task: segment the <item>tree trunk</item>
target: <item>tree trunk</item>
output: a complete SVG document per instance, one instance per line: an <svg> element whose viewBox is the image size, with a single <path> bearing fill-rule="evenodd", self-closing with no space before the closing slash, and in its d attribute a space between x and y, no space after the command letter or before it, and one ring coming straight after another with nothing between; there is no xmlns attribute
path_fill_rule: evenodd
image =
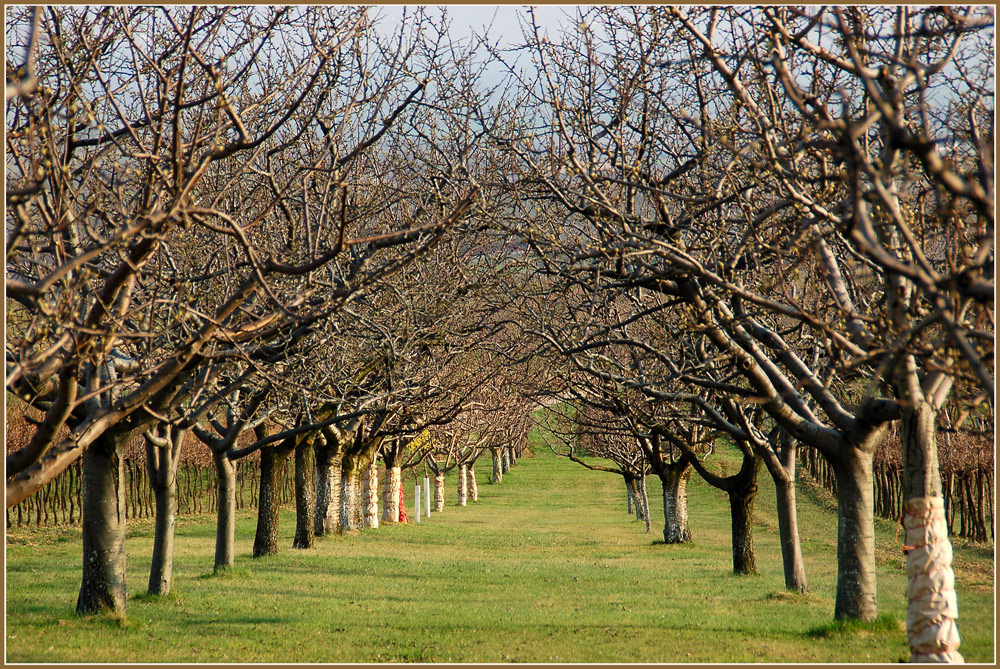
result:
<svg viewBox="0 0 1000 669"><path fill-rule="evenodd" d="M312 548L314 544L316 504L315 493L315 450L313 444L313 439L304 439L295 446L295 488L296 510L296 530L293 541L293 548L306 549Z"/></svg>
<svg viewBox="0 0 1000 669"><path fill-rule="evenodd" d="M146 442L146 465L155 503L155 516L154 539L150 572L147 591L152 595L168 595L172 585L172 567L178 498L177 493L177 474L180 455L184 440L189 430L168 426L162 439Z"/></svg>
<svg viewBox="0 0 1000 669"><path fill-rule="evenodd" d="M908 577L907 598L909 602L907 624L912 662L964 662L958 650L960 641L956 621L958 614L952 563L952 548L945 519L935 437L935 411L926 401L920 401L903 409L900 430L905 477L903 494L904 504L903 524L906 530L906 561Z"/></svg>
<svg viewBox="0 0 1000 669"><path fill-rule="evenodd" d="M787 589L803 593L807 592L807 583L801 549L801 545L797 526L796 489L794 479L774 479L776 492L778 521L785 583Z"/></svg>
<svg viewBox="0 0 1000 669"><path fill-rule="evenodd" d="M878 613L876 595L873 490L871 453L852 447L846 447L846 455L833 463L836 479L836 492L838 504L838 578L835 607L835 619L851 618L870 621L875 619Z"/></svg>
<svg viewBox="0 0 1000 669"><path fill-rule="evenodd" d="M633 515L633 507L635 507L638 520L639 507L636 501L636 487L634 482L635 481L626 476L624 479L626 489L627 507L627 511L629 515Z"/></svg>
<svg viewBox="0 0 1000 669"><path fill-rule="evenodd" d="M441 512L444 510L445 502L445 476L442 472L435 475L435 503L434 512Z"/></svg>
<svg viewBox="0 0 1000 669"><path fill-rule="evenodd" d="M457 506L466 506L467 502L466 500L467 496L467 468L465 464L461 464L458 469L457 502Z"/></svg>
<svg viewBox="0 0 1000 669"><path fill-rule="evenodd" d="M682 466L666 466L659 473L663 490L663 503L665 522L663 533L665 543L670 544L691 542L691 536L688 523L687 502L687 486L693 469L689 463Z"/></svg>
<svg viewBox="0 0 1000 669"><path fill-rule="evenodd" d="M637 500L638 507L641 511L646 533L651 532L651 522L649 510L645 473L639 477L639 496Z"/></svg>
<svg viewBox="0 0 1000 669"><path fill-rule="evenodd" d="M150 480L153 486L155 505L155 516L154 539L150 572L147 592L152 595L169 595L172 583L172 567L177 505L177 484L176 467L161 460L160 466L167 471L151 472ZM170 449L160 449L165 452Z"/></svg>
<svg viewBox="0 0 1000 669"><path fill-rule="evenodd" d="M341 532L361 529L359 483L359 465L353 458L350 462L344 462L342 477L340 514Z"/></svg>
<svg viewBox="0 0 1000 669"><path fill-rule="evenodd" d="M217 477L217 492L218 502L215 558L214 571L233 567L235 554L235 521L236 499L236 472L235 463L224 454L213 452L213 459L215 464Z"/></svg>
<svg viewBox="0 0 1000 669"><path fill-rule="evenodd" d="M504 471L502 464L502 458L499 449L492 449L491 453L492 455L492 483L500 483L502 480Z"/></svg>
<svg viewBox="0 0 1000 669"><path fill-rule="evenodd" d="M753 539L752 515L757 489L755 472L751 485L740 486L728 492L731 514L731 532L733 563L733 570L735 574L750 574L755 575L759 573L756 563Z"/></svg>
<svg viewBox="0 0 1000 669"><path fill-rule="evenodd" d="M96 440L83 454L82 511L83 568L82 581L77 603L77 613L109 612L115 614L124 614L126 609L126 556L124 548L125 528L125 507L122 460L119 445L113 436L107 435Z"/></svg>
<svg viewBox="0 0 1000 669"><path fill-rule="evenodd" d="M474 469L474 465L469 465L467 472L468 494L469 499L474 502L478 501L478 487Z"/></svg>
<svg viewBox="0 0 1000 669"><path fill-rule="evenodd" d="M383 508L382 521L390 523L399 523L399 504L401 480L401 468L392 466L388 468L383 486Z"/></svg>
<svg viewBox="0 0 1000 669"><path fill-rule="evenodd" d="M277 539L279 523L280 499L280 484L287 453L280 453L277 448L269 447L260 449L260 481L258 501L258 519L253 550L253 558L278 553Z"/></svg>
<svg viewBox="0 0 1000 669"><path fill-rule="evenodd" d="M342 468L343 453L335 453L327 446L325 450L320 448L318 456L317 491L314 528L315 535L319 536L339 531L340 527L340 504L342 476Z"/></svg>
<svg viewBox="0 0 1000 669"><path fill-rule="evenodd" d="M510 448L503 448L501 456L501 466L503 474L508 474L510 467Z"/></svg>
<svg viewBox="0 0 1000 669"><path fill-rule="evenodd" d="M364 527L379 528L378 505L378 463L376 458L372 458L372 460L365 472L363 483Z"/></svg>

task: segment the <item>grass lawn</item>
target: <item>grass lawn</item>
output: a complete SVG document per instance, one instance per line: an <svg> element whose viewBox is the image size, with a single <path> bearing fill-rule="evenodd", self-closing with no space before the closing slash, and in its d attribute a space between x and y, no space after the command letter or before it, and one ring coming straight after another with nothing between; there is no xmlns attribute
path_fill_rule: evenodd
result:
<svg viewBox="0 0 1000 669"><path fill-rule="evenodd" d="M454 507L454 477L448 479L447 509L423 522L319 539L311 551L292 550L293 512L282 513L279 556L250 559L255 517L246 513L237 520L237 566L222 576L211 575L215 522L209 515L178 521L173 594L159 601L144 596L153 539L150 521L131 524L128 541L129 614L122 620L75 616L81 554L79 530L7 531L6 659L10 662L772 662L894 662L907 658L903 559L892 523L878 522L879 603L883 616L876 624L844 628L833 624L836 521L831 501L821 490L800 490L800 522L810 594L802 596L784 593L773 491L763 470L755 541L760 577L732 576L728 510L724 496L693 477L690 492L691 544L664 546L658 481L648 482L654 530L648 535L625 510L624 488L619 477L591 471L542 451L519 462L499 485L487 485L488 461L480 465L480 500L466 508ZM955 561L961 613L962 652L971 663L994 660L994 548L957 544ZM405 484L412 516L412 477Z"/></svg>

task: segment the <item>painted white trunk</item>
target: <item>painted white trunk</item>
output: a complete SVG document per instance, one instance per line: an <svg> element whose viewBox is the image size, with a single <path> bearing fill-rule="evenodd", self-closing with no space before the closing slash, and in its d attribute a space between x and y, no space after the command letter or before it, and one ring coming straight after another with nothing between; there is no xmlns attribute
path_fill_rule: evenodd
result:
<svg viewBox="0 0 1000 669"><path fill-rule="evenodd" d="M457 502L458 506L466 506L467 502L467 478L466 474L467 468L465 464L460 464L458 472L458 485L457 490L458 500Z"/></svg>
<svg viewBox="0 0 1000 669"><path fill-rule="evenodd" d="M431 495L430 482L429 478L425 476L424 479L424 484L423 488L425 496L425 516L428 517L431 515Z"/></svg>
<svg viewBox="0 0 1000 669"><path fill-rule="evenodd" d="M418 484L416 484L414 494L414 508L415 522L421 522L421 486Z"/></svg>
<svg viewBox="0 0 1000 669"><path fill-rule="evenodd" d="M478 501L478 487L475 475L474 466L470 465L467 471L468 495L472 502Z"/></svg>
<svg viewBox="0 0 1000 669"><path fill-rule="evenodd" d="M435 512L441 512L444 510L445 502L445 477L443 473L435 475Z"/></svg>
<svg viewBox="0 0 1000 669"><path fill-rule="evenodd" d="M906 532L906 564L909 582L907 592L908 606L907 627L912 656L910 662L925 663L960 663L964 661L958 650L960 639L957 627L958 608L952 564L952 546L947 534L943 496L913 498L906 500L903 521Z"/></svg>
<svg viewBox="0 0 1000 669"><path fill-rule="evenodd" d="M342 477L340 514L341 516L341 531L357 530L360 529L360 520L359 515L356 511L360 506L358 478L356 471L347 471L345 470Z"/></svg>
<svg viewBox="0 0 1000 669"><path fill-rule="evenodd" d="M664 540L666 544L685 543L692 541L688 523L687 500L687 487L692 468L688 467L682 472L670 472L668 480L663 483L664 532Z"/></svg>
<svg viewBox="0 0 1000 669"><path fill-rule="evenodd" d="M499 451L493 448L492 455L493 473L492 480L494 483L498 483L502 481L503 475L502 460Z"/></svg>
<svg viewBox="0 0 1000 669"><path fill-rule="evenodd" d="M502 451L501 460L502 472L505 474L509 472L510 466L510 450L507 448L503 448Z"/></svg>
<svg viewBox="0 0 1000 669"><path fill-rule="evenodd" d="M373 458L371 465L367 468L363 481L363 491L364 527L379 528L378 505L378 468L377 461Z"/></svg>
<svg viewBox="0 0 1000 669"><path fill-rule="evenodd" d="M641 508L642 519L645 524L645 530L648 534L651 530L651 525L648 502L648 497L646 485L646 476L644 475L639 478L639 489L637 499L636 498L637 510Z"/></svg>
<svg viewBox="0 0 1000 669"><path fill-rule="evenodd" d="M401 471L399 467L392 467L387 470L387 474L383 486L383 509L382 522L399 523L399 501L401 481Z"/></svg>
<svg viewBox="0 0 1000 669"><path fill-rule="evenodd" d="M320 536L338 530L340 522L340 496L342 472L341 467L341 459L338 455L336 459L331 458L331 462L327 465L321 465L320 474L317 478L317 493L314 525L315 535Z"/></svg>

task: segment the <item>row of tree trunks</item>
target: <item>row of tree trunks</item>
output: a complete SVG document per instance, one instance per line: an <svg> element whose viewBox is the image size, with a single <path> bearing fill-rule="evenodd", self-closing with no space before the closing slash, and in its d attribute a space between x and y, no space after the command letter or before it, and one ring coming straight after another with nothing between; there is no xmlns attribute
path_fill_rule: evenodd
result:
<svg viewBox="0 0 1000 669"><path fill-rule="evenodd" d="M993 473L981 469L974 471L968 471L961 474L949 473L943 483L943 495L946 515L950 532L973 541L982 542L994 539L995 522L993 488Z"/></svg>
<svg viewBox="0 0 1000 669"><path fill-rule="evenodd" d="M373 457L372 461L365 471L362 483L363 487L364 526L371 528L379 528L378 503L378 466L377 461Z"/></svg>
<svg viewBox="0 0 1000 669"><path fill-rule="evenodd" d="M504 470L501 449L497 448L491 448L492 464L492 474L491 481L494 483L498 483L502 482Z"/></svg>
<svg viewBox="0 0 1000 669"><path fill-rule="evenodd" d="M635 514L636 519L645 523L646 532L650 531L650 520L648 510L648 499L646 493L645 480L645 476L624 476L626 492L627 511L629 515Z"/></svg>
<svg viewBox="0 0 1000 669"><path fill-rule="evenodd" d="M216 463L214 470L187 462L180 464L177 471L176 516L218 512L220 499L232 504L235 510L256 509L259 489L259 465L255 458L232 462L234 481L220 498L219 491L220 469ZM38 493L7 510L7 527L37 527L80 524L82 520L82 460L73 464ZM154 518L155 514L155 497L144 461L123 458L123 483L125 490L125 515L128 520ZM294 488L291 476L286 475L282 481L280 493L281 504L292 502ZM335 481L338 488L340 478L338 473ZM231 491L231 503L226 501Z"/></svg>
<svg viewBox="0 0 1000 669"><path fill-rule="evenodd" d="M6 521L7 528L27 526L74 525L81 521L82 467L81 462L77 461L39 492L7 510ZM127 494L127 503L132 499Z"/></svg>
<svg viewBox="0 0 1000 669"><path fill-rule="evenodd" d="M836 476L832 465L812 448L803 448L798 450L801 455L801 464L810 478L818 483L825 489L836 495Z"/></svg>
<svg viewBox="0 0 1000 669"><path fill-rule="evenodd" d="M979 542L995 539L994 491L994 472L983 467L961 471L942 472L942 492L949 536L956 536ZM903 516L903 471L901 465L874 463L872 472L874 499L874 512L879 517L897 521ZM836 478L831 467L822 458L804 455L801 463L806 473L816 482L836 495ZM802 449L803 454L808 454L812 449Z"/></svg>
<svg viewBox="0 0 1000 669"><path fill-rule="evenodd" d="M649 510L648 496L645 475L638 478L638 495L636 499L638 503L638 510L645 527L645 532L648 533L651 531L651 520Z"/></svg>

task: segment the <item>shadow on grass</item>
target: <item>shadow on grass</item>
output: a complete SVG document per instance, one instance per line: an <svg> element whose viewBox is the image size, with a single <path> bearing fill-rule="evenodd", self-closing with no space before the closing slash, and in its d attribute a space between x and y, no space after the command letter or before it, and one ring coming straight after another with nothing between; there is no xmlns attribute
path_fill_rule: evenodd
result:
<svg viewBox="0 0 1000 669"><path fill-rule="evenodd" d="M85 614L77 614L77 619L99 627L104 627L112 629L131 629L143 626L131 618L125 613L96 612ZM133 601L139 597L131 598Z"/></svg>
<svg viewBox="0 0 1000 669"><path fill-rule="evenodd" d="M213 571L201 574L197 578L201 580L209 579L232 580L241 580L253 577L253 572L248 566L240 564L229 567L220 568Z"/></svg>
<svg viewBox="0 0 1000 669"><path fill-rule="evenodd" d="M985 560L993 560L995 549L995 544L991 541L987 543L979 543L953 536L950 538L954 546L960 547L967 557Z"/></svg>
<svg viewBox="0 0 1000 669"><path fill-rule="evenodd" d="M903 624L895 614L880 614L874 621L864 621L851 619L843 620L836 620L814 627L807 631L806 635L812 638L828 638L832 636L877 633L886 634L890 633L894 634L904 630Z"/></svg>
<svg viewBox="0 0 1000 669"><path fill-rule="evenodd" d="M151 594L147 592L140 593L129 597L129 602L142 603L172 603L177 601L177 596L173 591L165 595Z"/></svg>
<svg viewBox="0 0 1000 669"><path fill-rule="evenodd" d="M296 618L277 615L259 616L228 616L224 619L213 617L189 617L184 620L182 626L201 631L210 628L222 628L239 627L245 625L260 625L289 624L296 621Z"/></svg>
<svg viewBox="0 0 1000 669"><path fill-rule="evenodd" d="M655 546L663 546L686 547L695 547L699 544L693 541L689 541L681 543L674 543L676 542L668 543L662 539L657 539L650 542L650 545Z"/></svg>
<svg viewBox="0 0 1000 669"><path fill-rule="evenodd" d="M823 601L819 597L810 592L802 593L792 590L778 590L765 595L764 599L790 603L817 604Z"/></svg>

